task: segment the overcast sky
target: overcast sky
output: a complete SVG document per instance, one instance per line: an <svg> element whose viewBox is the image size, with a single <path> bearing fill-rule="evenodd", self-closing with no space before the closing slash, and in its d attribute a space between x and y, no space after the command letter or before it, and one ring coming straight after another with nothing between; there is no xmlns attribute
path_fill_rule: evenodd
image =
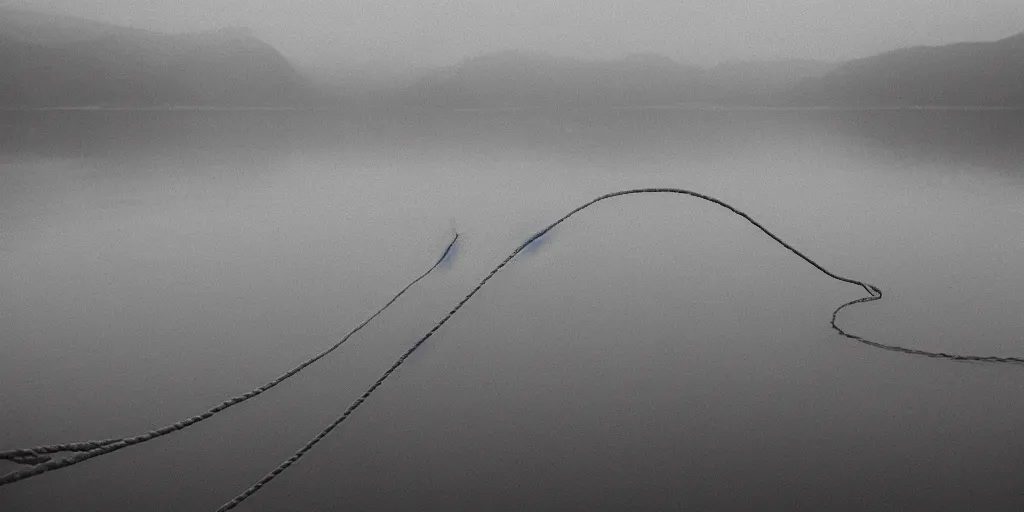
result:
<svg viewBox="0 0 1024 512"><path fill-rule="evenodd" d="M356 63L385 58L406 65L435 65L452 63L468 55L508 48L528 49L587 58L615 57L634 52L658 52L685 62L708 64L733 59L813 58L833 60L864 56L893 48L917 44L939 44L967 40L992 40L1024 31L1024 0L543 0L537 1L491 0L0 0L0 4L164 31L192 31L228 26L248 26L291 58L306 63L337 61Z"/></svg>

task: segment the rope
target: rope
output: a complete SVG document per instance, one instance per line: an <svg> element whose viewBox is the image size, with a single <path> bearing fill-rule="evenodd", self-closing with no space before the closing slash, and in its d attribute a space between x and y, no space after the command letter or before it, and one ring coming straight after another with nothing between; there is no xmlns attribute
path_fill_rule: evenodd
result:
<svg viewBox="0 0 1024 512"><path fill-rule="evenodd" d="M231 500L222 505L216 512L224 512L236 507L295 463L333 430L343 422L379 388L407 359L450 319L493 277L530 244L574 215L598 202L615 197L634 194L667 193L687 195L714 203L727 209L745 219L784 247L810 264L830 278L862 287L870 295L842 304L832 312L831 327L843 336L870 346L901 353L953 360L1007 363L1024 363L1024 358L963 355L928 351L878 343L844 331L836 324L838 313L851 305L882 299L882 293L879 288L861 281L840 276L828 270L781 239L747 214L716 198L688 190L675 188L644 188L619 191L603 195L578 207L532 236L519 246L478 283L460 302L396 360L379 378L336 419L326 426L322 431L269 473Z"/></svg>
<svg viewBox="0 0 1024 512"><path fill-rule="evenodd" d="M451 252L459 236L457 232L453 237L441 257L425 272L410 282L396 294L382 307L349 332L335 344L260 387L226 400L205 412L185 419L173 424L135 436L93 441L38 446L0 452L0 458L22 464L35 464L31 467L10 472L0 477L0 486L6 485L51 471L68 467L92 458L111 453L126 447L143 443L170 433L177 432L211 417L218 413L261 394L276 386L337 349L355 334L394 303L408 290L438 267ZM79 452L74 455L61 459L54 459L47 455L62 452Z"/></svg>

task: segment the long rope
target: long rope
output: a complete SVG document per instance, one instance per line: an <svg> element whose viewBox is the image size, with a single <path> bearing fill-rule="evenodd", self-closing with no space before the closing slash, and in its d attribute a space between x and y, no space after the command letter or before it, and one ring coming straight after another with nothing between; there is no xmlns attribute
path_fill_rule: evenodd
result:
<svg viewBox="0 0 1024 512"><path fill-rule="evenodd" d="M350 338L393 304L409 289L423 279L440 265L452 250L459 236L456 232L440 258L426 271L410 282L396 294L382 307L372 314L333 345L298 365L271 381L257 388L226 400L205 412L185 419L170 425L135 436L101 440L40 446L0 452L0 458L23 464L35 464L30 467L10 472L0 477L0 486L6 485L51 471L68 467L92 458L111 453L123 448L143 443L170 433L177 432L211 417L218 413L261 394L276 386L337 349ZM74 455L61 459L54 459L47 455L62 452L78 452Z"/></svg>
<svg viewBox="0 0 1024 512"><path fill-rule="evenodd" d="M519 246L478 283L457 305L442 318L423 336L402 354L399 358L336 419L286 460L244 491L218 508L216 512L223 512L236 507L295 463L333 430L343 422L379 388L402 364L476 294L484 285L517 255L533 242L574 215L598 202L615 197L634 194L667 193L687 195L714 203L727 209L745 219L784 247L810 264L830 278L862 287L870 295L840 305L832 312L831 327L843 336L874 347L901 353L961 361L973 361L1007 363L1024 363L1024 358L964 355L935 352L878 343L844 331L836 323L839 311L856 304L882 299L882 291L876 286L857 280L840 276L828 270L781 239L747 214L719 199L689 190L674 188L643 188L619 191L603 195L576 208L532 236Z"/></svg>

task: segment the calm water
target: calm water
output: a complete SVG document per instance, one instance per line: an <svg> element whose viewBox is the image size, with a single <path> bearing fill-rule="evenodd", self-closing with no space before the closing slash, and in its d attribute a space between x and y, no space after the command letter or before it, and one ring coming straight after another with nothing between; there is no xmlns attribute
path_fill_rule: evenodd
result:
<svg viewBox="0 0 1024 512"><path fill-rule="evenodd" d="M934 350L1024 356L1024 114L1008 112L734 112L639 110L606 112L411 113L399 115L276 113L57 112L0 113L0 448L127 435L176 420L264 382L336 340L436 259L456 227L462 236L454 258L333 355L269 393L178 434L0 489L0 511L211 510L259 478L329 423L393 360L523 239L586 199L617 189L642 186L688 187L733 202L831 270L881 286L887 298L843 313L842 326L878 341ZM499 274L347 422L294 467L245 503L244 510L617 510L635 508L666 510L1019 510L1024 504L1024 367L945 362L878 351L840 337L827 326L831 309L863 291L828 279L722 208L677 196L636 196L607 201L558 228Z"/></svg>

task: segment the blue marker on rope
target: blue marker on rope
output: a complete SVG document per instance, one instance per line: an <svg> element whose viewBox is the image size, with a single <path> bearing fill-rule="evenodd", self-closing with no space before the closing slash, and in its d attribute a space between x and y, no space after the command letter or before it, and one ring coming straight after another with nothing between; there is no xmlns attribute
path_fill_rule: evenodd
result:
<svg viewBox="0 0 1024 512"><path fill-rule="evenodd" d="M450 219L450 222L452 231L453 239L442 256L439 261L439 266L449 267L454 259L458 244L458 239L459 237L457 228L454 219Z"/></svg>
<svg viewBox="0 0 1024 512"><path fill-rule="evenodd" d="M540 248L540 246L547 242L546 237L550 229L544 229L546 230L539 231L535 233L524 242L521 246L522 248L521 253L532 253L537 252Z"/></svg>

